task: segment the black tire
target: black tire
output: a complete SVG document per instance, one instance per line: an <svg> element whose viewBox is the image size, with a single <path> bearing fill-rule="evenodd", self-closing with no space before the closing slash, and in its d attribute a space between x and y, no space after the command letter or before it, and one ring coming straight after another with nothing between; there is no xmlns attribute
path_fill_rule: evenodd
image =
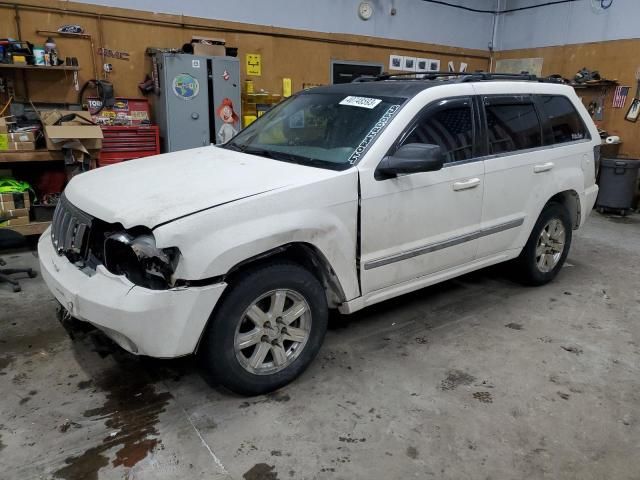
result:
<svg viewBox="0 0 640 480"><path fill-rule="evenodd" d="M205 366L212 376L213 381L240 395L258 395L267 393L282 387L297 378L309 365L318 353L327 329L328 309L324 289L316 277L306 269L294 263L281 262L267 265L260 268L243 273L232 282L227 293L211 318L203 339L203 347L199 352ZM309 307L311 318L310 334L296 359L282 370L269 374L255 374L245 369L236 356L234 340L238 324L243 321L244 313L254 301L269 292L282 289L290 290L303 297Z"/></svg>
<svg viewBox="0 0 640 480"><path fill-rule="evenodd" d="M516 262L520 279L527 285L538 286L543 285L551 281L555 278L562 267L566 259L570 249L572 238L572 224L569 211L562 205L558 203L552 202L545 206L534 227L528 240ZM543 229L548 223L555 219L559 220L562 224L565 230L565 237L564 246L559 259L554 268L546 272L542 271L538 266L536 251L539 239Z"/></svg>

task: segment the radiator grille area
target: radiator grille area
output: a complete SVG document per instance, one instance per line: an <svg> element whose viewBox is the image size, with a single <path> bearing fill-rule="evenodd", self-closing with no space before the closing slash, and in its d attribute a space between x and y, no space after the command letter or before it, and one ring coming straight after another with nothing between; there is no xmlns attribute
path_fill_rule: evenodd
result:
<svg viewBox="0 0 640 480"><path fill-rule="evenodd" d="M63 194L56 208L52 222L51 238L55 249L59 255L65 255L70 261L75 262L86 259L88 254L89 240L93 218L70 203Z"/></svg>

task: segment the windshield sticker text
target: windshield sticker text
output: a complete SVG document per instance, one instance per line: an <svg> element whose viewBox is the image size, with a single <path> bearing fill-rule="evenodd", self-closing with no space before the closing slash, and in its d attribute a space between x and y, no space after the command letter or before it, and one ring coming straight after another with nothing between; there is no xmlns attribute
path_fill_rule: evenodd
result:
<svg viewBox="0 0 640 480"><path fill-rule="evenodd" d="M353 96L347 96L339 103L340 105L353 106L362 108L373 109L383 100L372 98Z"/></svg>
<svg viewBox="0 0 640 480"><path fill-rule="evenodd" d="M349 163L352 165L358 161L368 146L391 119L400 106L398 105L391 105L364 138L362 141L349 158Z"/></svg>

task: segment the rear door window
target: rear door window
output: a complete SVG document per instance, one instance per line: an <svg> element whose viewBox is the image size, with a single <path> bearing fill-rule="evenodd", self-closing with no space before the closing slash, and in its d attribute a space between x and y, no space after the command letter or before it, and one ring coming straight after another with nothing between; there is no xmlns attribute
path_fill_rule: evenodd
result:
<svg viewBox="0 0 640 480"><path fill-rule="evenodd" d="M590 139L590 135L579 114L569 99L563 96L539 95L538 101L544 117L550 130L549 137L546 143L553 144L557 144Z"/></svg>
<svg viewBox="0 0 640 480"><path fill-rule="evenodd" d="M506 153L535 148L542 146L542 128L532 98L528 96L497 96L495 97L485 97L484 101L489 149L490 154Z"/></svg>

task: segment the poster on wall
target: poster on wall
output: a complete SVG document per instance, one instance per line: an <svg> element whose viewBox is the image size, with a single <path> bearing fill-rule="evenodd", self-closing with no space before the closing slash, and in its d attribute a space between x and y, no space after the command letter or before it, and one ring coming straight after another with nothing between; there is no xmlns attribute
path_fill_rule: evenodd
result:
<svg viewBox="0 0 640 480"><path fill-rule="evenodd" d="M421 58L416 58L416 67L415 71L418 73L422 73L430 71L429 70L429 64L430 60L429 59Z"/></svg>
<svg viewBox="0 0 640 480"><path fill-rule="evenodd" d="M399 55L390 55L389 60L389 70L395 70L400 71L398 70L403 70L403 67L404 57Z"/></svg>
<svg viewBox="0 0 640 480"><path fill-rule="evenodd" d="M429 64L430 60L429 59L421 58L416 58L416 78L423 78L426 76L423 74L429 71Z"/></svg>
<svg viewBox="0 0 640 480"><path fill-rule="evenodd" d="M247 75L254 76L261 76L261 54L251 53L246 53L246 71Z"/></svg>
<svg viewBox="0 0 640 480"><path fill-rule="evenodd" d="M405 56L404 59L403 66L403 70L407 72L415 72L416 70L416 59L415 57L411 57Z"/></svg>
<svg viewBox="0 0 640 480"><path fill-rule="evenodd" d="M438 72L440 68L440 61L435 59L416 58L416 68L417 78L425 78L426 76L425 74L429 72Z"/></svg>
<svg viewBox="0 0 640 480"><path fill-rule="evenodd" d="M495 73L502 73L519 74L523 72L541 77L544 58L524 58L522 59L506 59L496 61Z"/></svg>

